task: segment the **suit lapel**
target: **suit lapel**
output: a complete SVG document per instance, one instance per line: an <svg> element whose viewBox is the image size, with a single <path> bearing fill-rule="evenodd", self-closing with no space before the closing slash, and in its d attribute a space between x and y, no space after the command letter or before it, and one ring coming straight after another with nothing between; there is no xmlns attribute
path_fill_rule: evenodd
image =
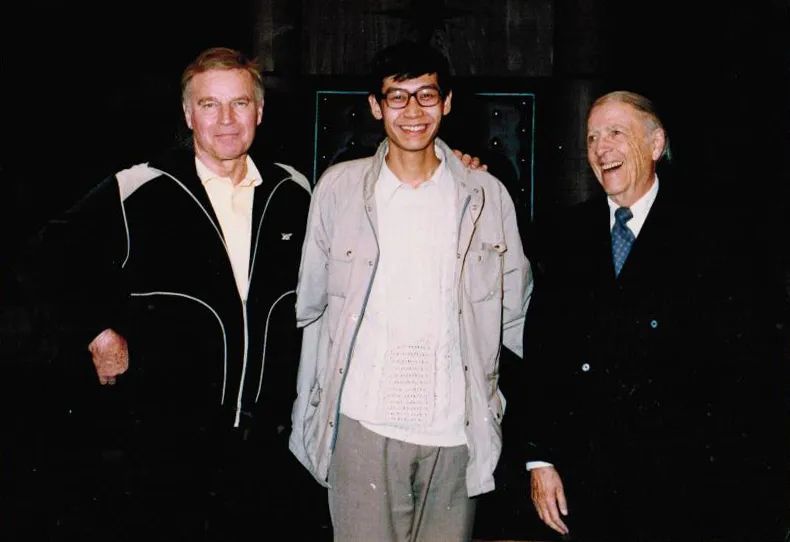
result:
<svg viewBox="0 0 790 542"><path fill-rule="evenodd" d="M667 245L673 237L670 221L671 216L667 212L665 188L662 186L633 245L619 276L618 282L627 282L635 279L644 280L649 277L658 274L669 254Z"/></svg>
<svg viewBox="0 0 790 542"><path fill-rule="evenodd" d="M614 286L616 280L614 270L614 266L612 258L610 222L608 205L605 196L597 197L591 201L587 211L588 215L581 224L590 224L587 241L588 258L598 276L597 284Z"/></svg>

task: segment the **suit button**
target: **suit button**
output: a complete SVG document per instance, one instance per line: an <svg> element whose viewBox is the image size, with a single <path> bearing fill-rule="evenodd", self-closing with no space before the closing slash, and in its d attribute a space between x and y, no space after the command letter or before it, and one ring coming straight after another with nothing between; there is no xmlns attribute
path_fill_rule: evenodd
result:
<svg viewBox="0 0 790 542"><path fill-rule="evenodd" d="M590 368L590 367L589 363L583 363L581 367L581 370L584 372L589 372Z"/></svg>

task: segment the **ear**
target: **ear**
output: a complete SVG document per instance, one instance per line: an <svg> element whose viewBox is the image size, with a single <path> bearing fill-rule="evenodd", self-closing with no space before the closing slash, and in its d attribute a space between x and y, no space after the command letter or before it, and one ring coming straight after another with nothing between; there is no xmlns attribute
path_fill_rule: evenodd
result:
<svg viewBox="0 0 790 542"><path fill-rule="evenodd" d="M449 91L443 102L443 115L448 115L451 110L452 95L452 91Z"/></svg>
<svg viewBox="0 0 790 542"><path fill-rule="evenodd" d="M368 99L371 111L371 113L376 120L382 120L383 114L378 100L374 94L369 94Z"/></svg>
<svg viewBox="0 0 790 542"><path fill-rule="evenodd" d="M187 125L190 130L193 129L191 119L191 112L188 105L186 103L182 103L182 108L184 115L185 121Z"/></svg>
<svg viewBox="0 0 790 542"><path fill-rule="evenodd" d="M658 161L662 155L664 151L666 143L666 139L664 129L658 128L653 131L652 138L652 158L654 162Z"/></svg>
<svg viewBox="0 0 790 542"><path fill-rule="evenodd" d="M262 117L264 104L263 98L257 106L257 118L256 125L260 125L262 121Z"/></svg>

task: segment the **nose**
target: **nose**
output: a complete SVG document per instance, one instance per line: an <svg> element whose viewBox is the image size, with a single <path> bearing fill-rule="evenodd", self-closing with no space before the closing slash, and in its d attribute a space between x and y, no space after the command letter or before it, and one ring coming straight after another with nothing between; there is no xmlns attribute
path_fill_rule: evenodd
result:
<svg viewBox="0 0 790 542"><path fill-rule="evenodd" d="M223 104L220 109L219 123L224 124L231 124L233 121L233 110L230 104Z"/></svg>
<svg viewBox="0 0 790 542"><path fill-rule="evenodd" d="M596 156L600 156L604 154L613 148L612 140L607 136L603 136L598 139L592 144L593 149L592 149Z"/></svg>
<svg viewBox="0 0 790 542"><path fill-rule="evenodd" d="M416 95L411 95L404 109L404 114L410 116L418 116L423 113L422 108L419 104L417 100Z"/></svg>

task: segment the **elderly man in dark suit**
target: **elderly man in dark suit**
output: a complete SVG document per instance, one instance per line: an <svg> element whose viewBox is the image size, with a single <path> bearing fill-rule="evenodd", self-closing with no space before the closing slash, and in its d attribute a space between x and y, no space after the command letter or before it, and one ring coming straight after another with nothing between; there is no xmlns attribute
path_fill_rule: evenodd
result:
<svg viewBox="0 0 790 542"><path fill-rule="evenodd" d="M524 432L534 505L542 521L566 540L629 541L775 540L780 538L779 511L784 503L778 444L784 438L772 436L768 420L774 417L773 434L785 433L778 401L779 382L771 368L780 361L766 326L744 247L735 248L742 224L728 231L708 201L696 207L687 190L680 194L662 168L661 185L655 170L668 145L668 135L648 98L620 90L600 97L591 107L587 123L588 162L605 193L556 216L531 240L539 249L529 257L537 263L536 289L527 319L525 350L529 376L525 392L529 406Z"/></svg>

